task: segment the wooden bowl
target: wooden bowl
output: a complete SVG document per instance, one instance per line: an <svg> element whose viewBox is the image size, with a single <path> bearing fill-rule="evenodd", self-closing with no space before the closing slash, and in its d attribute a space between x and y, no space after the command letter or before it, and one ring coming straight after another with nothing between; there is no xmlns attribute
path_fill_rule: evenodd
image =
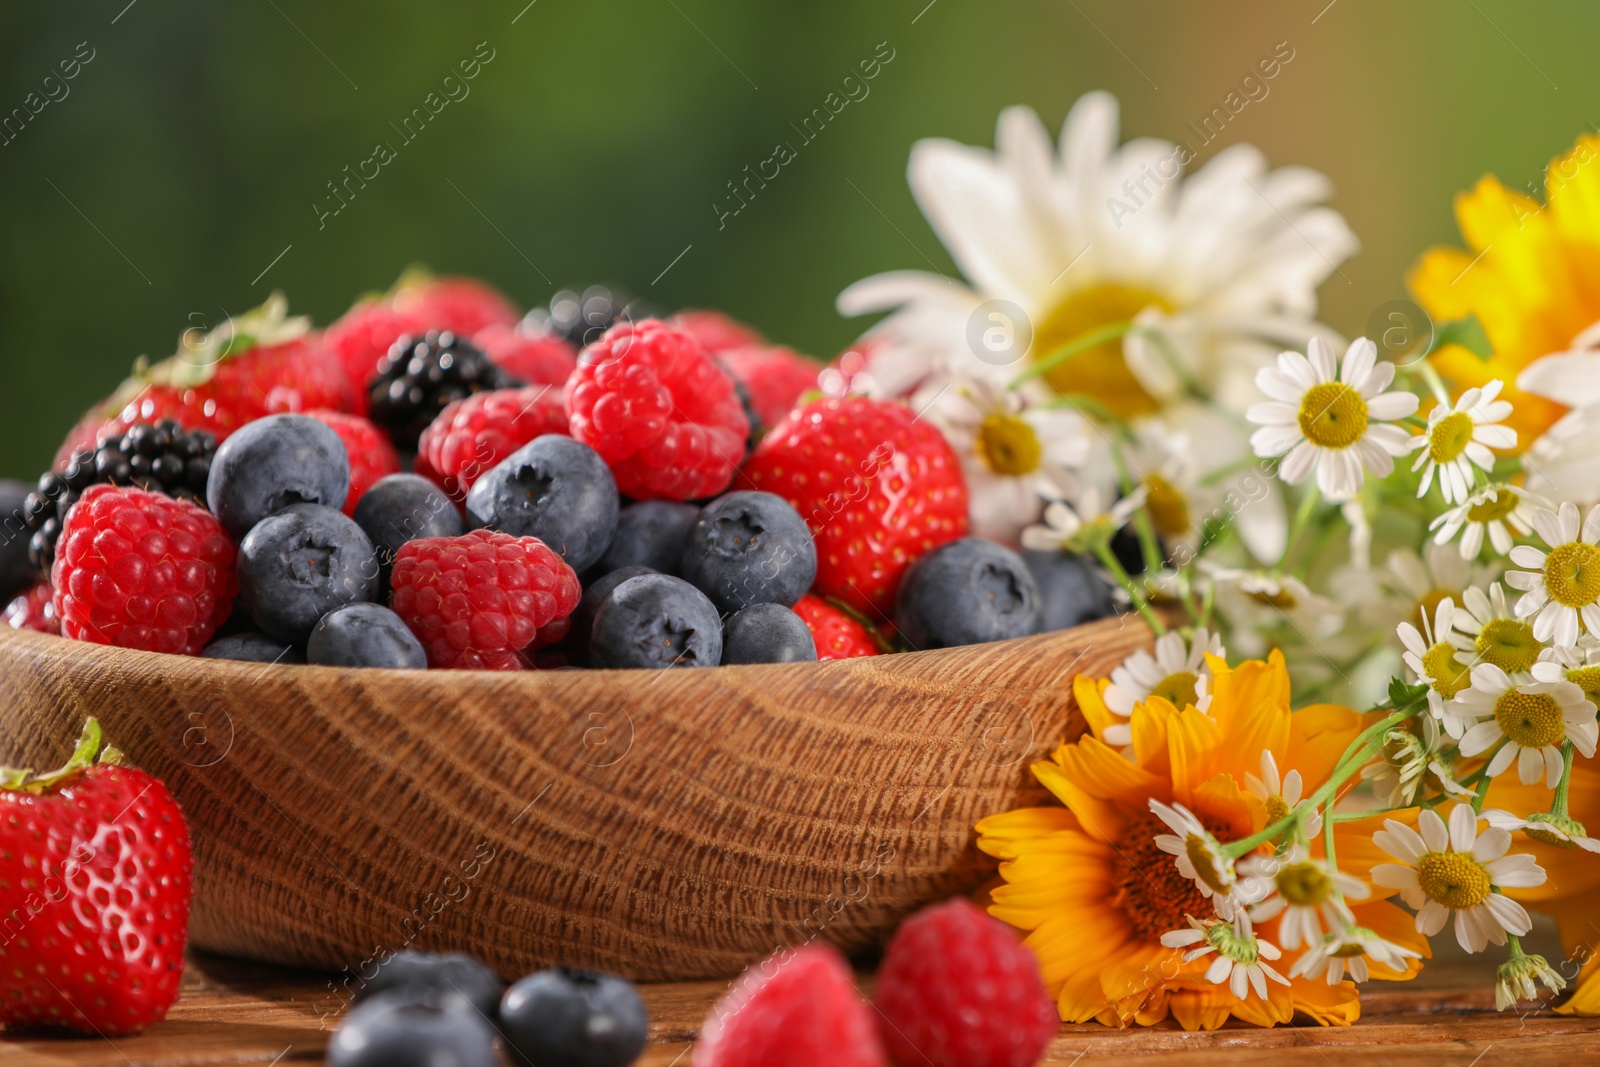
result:
<svg viewBox="0 0 1600 1067"><path fill-rule="evenodd" d="M1070 693L1077 672L1104 673L1151 636L1133 617L998 644L836 662L667 671L407 672L236 663L114 649L23 631L0 633L0 760L11 765L58 766L88 715L101 719L109 741L170 786L189 819L198 868L192 943L212 951L367 975L375 958L404 947L469 951L510 977L556 963L604 968L641 980L728 977L781 946L819 938L852 953L873 949L917 906L977 887L992 870L973 846L972 825L983 816L1042 798L1027 765L1083 729Z"/></svg>

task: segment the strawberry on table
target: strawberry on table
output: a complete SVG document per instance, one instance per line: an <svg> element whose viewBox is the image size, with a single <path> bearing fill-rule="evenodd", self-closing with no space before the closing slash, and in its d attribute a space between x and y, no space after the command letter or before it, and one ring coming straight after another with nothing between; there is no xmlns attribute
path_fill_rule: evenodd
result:
<svg viewBox="0 0 1600 1067"><path fill-rule="evenodd" d="M62 1028L105 1036L135 1032L163 1019L178 995L193 887L193 865L189 836L181 810L164 784L144 772L118 764L119 754L109 748L99 755L102 730L91 717L71 759L59 770L45 774L0 767L0 1023L9 1028Z"/></svg>

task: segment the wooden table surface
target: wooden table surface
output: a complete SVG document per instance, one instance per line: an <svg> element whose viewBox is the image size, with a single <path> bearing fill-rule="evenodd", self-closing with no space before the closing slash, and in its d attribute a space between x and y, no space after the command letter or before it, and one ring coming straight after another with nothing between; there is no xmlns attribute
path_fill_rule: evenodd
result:
<svg viewBox="0 0 1600 1067"><path fill-rule="evenodd" d="M1173 1026L1119 1032L1099 1025L1064 1026L1042 1062L1066 1064L1113 1057L1121 1065L1171 1067L1225 1064L1234 1067L1283 1064L1334 1067L1357 1063L1465 1067L1518 1064L1522 1067L1562 1067L1576 1063L1600 1063L1600 1019L1573 1019L1542 1011L1496 1013L1486 981L1487 959L1442 958L1407 985L1372 982L1363 997L1363 1019L1351 1028L1285 1027L1269 1030L1231 1026L1212 1033L1186 1033ZM186 972L182 998L165 1022L141 1035L113 1040L0 1036L0 1064L88 1067L184 1067L217 1064L319 1063L339 1012L325 975L196 954ZM688 1067L696 1028L726 983L703 982L641 986L652 1016L651 1043L639 1067Z"/></svg>

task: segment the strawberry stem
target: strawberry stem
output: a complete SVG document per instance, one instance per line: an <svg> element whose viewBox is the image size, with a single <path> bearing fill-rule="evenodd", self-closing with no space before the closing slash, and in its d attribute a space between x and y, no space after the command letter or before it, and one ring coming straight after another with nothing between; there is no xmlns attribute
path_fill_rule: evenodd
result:
<svg viewBox="0 0 1600 1067"><path fill-rule="evenodd" d="M0 790L21 791L38 794L63 783L94 764L101 747L102 731L97 719L91 717L87 719L73 754L63 766L53 771L38 775L30 768L0 767ZM120 762L121 753L109 745L101 755L100 762Z"/></svg>

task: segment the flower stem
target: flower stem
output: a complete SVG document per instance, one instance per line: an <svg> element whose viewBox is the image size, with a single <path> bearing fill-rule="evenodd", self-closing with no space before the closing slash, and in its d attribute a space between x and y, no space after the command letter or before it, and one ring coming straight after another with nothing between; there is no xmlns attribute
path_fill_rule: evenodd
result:
<svg viewBox="0 0 1600 1067"><path fill-rule="evenodd" d="M1574 759L1574 743L1570 739L1563 741L1561 748L1564 764L1562 775L1556 787L1550 814L1562 819L1570 818L1569 811L1569 795Z"/></svg>
<svg viewBox="0 0 1600 1067"><path fill-rule="evenodd" d="M1152 608L1115 556L1106 540L1100 539L1094 546L1095 554L1102 564L1125 589L1135 607L1155 634L1159 637L1167 632L1167 628L1159 616Z"/></svg>
<svg viewBox="0 0 1600 1067"><path fill-rule="evenodd" d="M1007 385L1007 389L1014 390L1024 383L1047 373L1082 352L1101 344L1121 337L1133 329L1134 324L1130 321L1112 323L1084 333L1054 350L1034 363L1032 367L1013 378Z"/></svg>
<svg viewBox="0 0 1600 1067"><path fill-rule="evenodd" d="M1294 518L1286 540L1284 551L1279 562L1272 572L1274 576L1280 575L1294 551L1320 499L1319 489L1314 483L1304 495Z"/></svg>

